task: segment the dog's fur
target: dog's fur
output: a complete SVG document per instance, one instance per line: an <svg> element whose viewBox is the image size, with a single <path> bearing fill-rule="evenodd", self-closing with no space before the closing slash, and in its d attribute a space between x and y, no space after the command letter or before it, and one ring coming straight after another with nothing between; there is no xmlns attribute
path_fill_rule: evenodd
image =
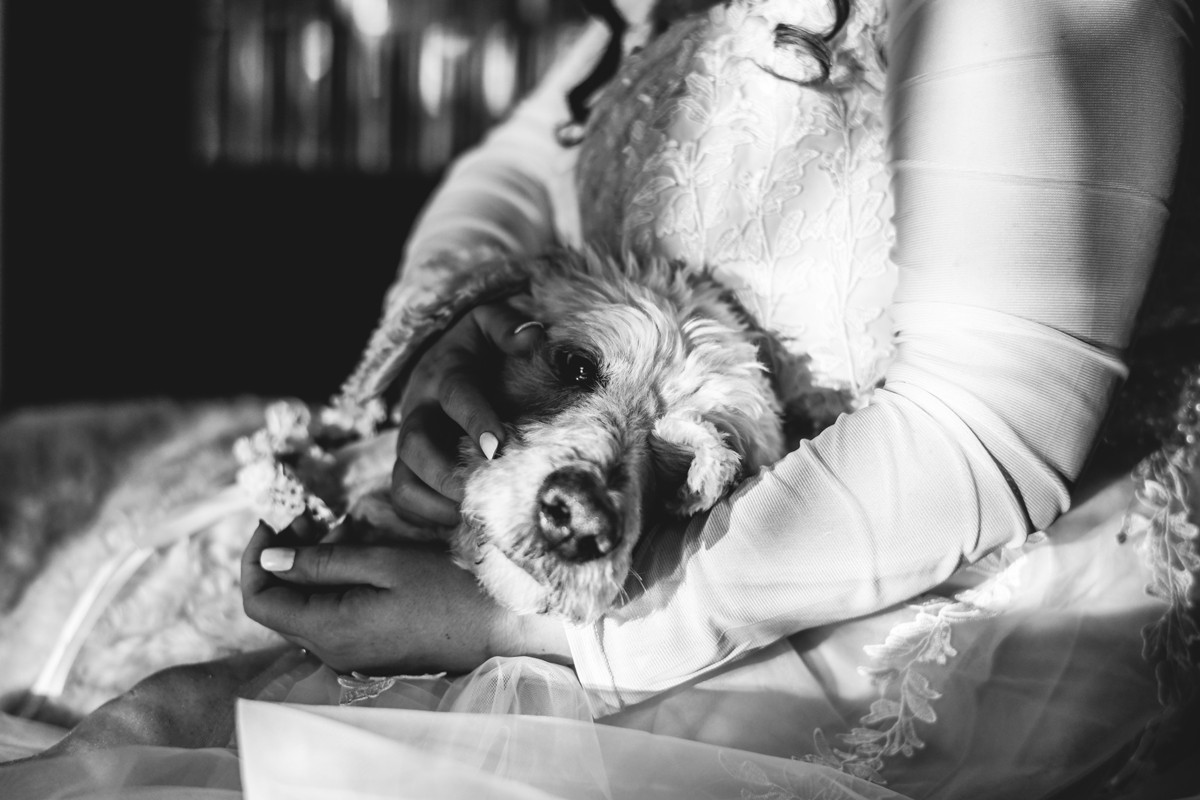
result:
<svg viewBox="0 0 1200 800"><path fill-rule="evenodd" d="M403 536L413 533L390 509L389 491L395 438L374 430L376 396L420 355L422 344L481 302L506 300L545 327L546 344L533 358L508 359L497 376L494 401L507 426L505 447L490 461L467 439L461 449L464 484L463 522L449 539L456 558L502 604L519 613L548 613L576 623L592 622L614 606L629 576L634 551L643 533L666 516L686 517L709 508L740 480L782 456L784 440L777 398L759 355L764 339L733 295L706 272L663 260L616 259L565 249L540 258L518 260L497 258L457 274L436 302L411 308L385 325L384 345L371 353L331 407L314 416L302 407L282 407L268 411L269 428L245 452L260 478L286 470L300 485L263 486L266 519L291 519L303 494L331 520L344 514ZM361 437L356 443L327 453L320 442ZM582 367L591 374L583 384L563 371Z"/></svg>
<svg viewBox="0 0 1200 800"><path fill-rule="evenodd" d="M758 333L731 295L704 273L661 261L644 265L565 251L542 259L494 262L466 275L442 303L413 311L405 323L410 331L448 326L462 310L484 299L504 296L546 326L547 347L534 359L509 361L500 378L499 407L508 420L507 443L490 462L472 444L464 447L465 521L452 542L460 559L503 604L522 612L551 612L576 621L593 620L618 600L641 534L666 514L689 515L712 505L742 477L775 460L783 450L774 392L757 358ZM102 434L87 448L74 412L11 419L4 427L9 479L0 498L0 515L9 521L0 537L6 571L6 610L0 612L1 696L12 711L47 657L69 610L92 575L129 543L228 484L236 465L230 453L233 438L261 423L262 406L244 403L191 414L157 406L92 411L87 424ZM246 508L153 557L100 618L74 665L59 704L69 712L84 714L158 669L188 661L206 660L279 640L244 617L238 585L238 555L253 528L254 514ZM619 540L610 552L590 560L565 559L538 534L538 491L548 475L565 467L595 476L618 520ZM386 526L393 518L386 495L394 449L394 430L341 450L336 462L345 505L370 523ZM559 353L586 353L600 370L594 387L566 386L554 367ZM87 504L52 543L58 526L30 517L49 503L62 512L57 490ZM392 351L386 363L402 369L407 362Z"/></svg>
<svg viewBox="0 0 1200 800"><path fill-rule="evenodd" d="M535 359L509 359L501 377L500 406L509 416L506 445L493 461L485 460L474 445L463 447L465 477L464 523L452 539L457 556L501 602L521 613L550 612L576 622L592 622L610 608L621 593L639 537L664 513L685 516L708 509L739 480L782 456L783 439L774 392L758 358L759 334L731 294L705 273L662 261L646 263L564 251L553 256L494 267L527 292L513 301L546 327L546 347ZM545 512L539 494L551 476L562 471L588 474L601 489L617 521L614 549L591 559L565 558L539 531L539 515ZM596 369L594 384L579 387L560 371L569 358L583 358Z"/></svg>
<svg viewBox="0 0 1200 800"><path fill-rule="evenodd" d="M366 357L333 406L358 434L374 428L358 414L410 365L424 340L479 302L507 298L546 325L549 345L539 359L509 362L501 377L499 402L508 419L507 444L493 461L484 460L473 443L463 448L466 483L465 521L452 540L458 557L501 602L521 612L550 612L578 622L594 620L620 599L641 535L667 514L685 516L708 508L740 480L782 455L784 446L775 394L759 363L759 333L731 295L704 272L662 262L644 263L567 252L528 261L501 261L465 273L440 304L402 311L379 328ZM186 558L193 576L186 581L140 576L97 627L68 685L69 706L83 712L152 671L181 660L178 641L160 633L165 600L179 625L206 633L209 620L239 613L235 555L253 525L247 515L233 515L175 551L200 548L215 558ZM80 508L79 535L51 550L33 534L31 538L0 530L0 573L18 567L20 582L0 586L0 632L11 667L0 693L11 695L36 669L89 571L112 555L111 530L131 530L114 502L123 487L103 485L109 497ZM819 2L793 20L791 4L750 1L766 22L746 32L744 43L765 71L803 84L837 76L844 65L838 42L799 34L806 30L832 30L849 5ZM564 471L599 488L582 527L593 525L596 508L616 521L611 543L593 558L564 557L564 547L542 535L547 481ZM383 433L335 456L338 512L349 509L370 523L385 526L396 520L385 497L395 436ZM790 354L776 346L770 358L793 416L827 422L848 404L804 383L805 366L780 362ZM144 455L145 468L122 477L137 496L169 497L174 485L196 482L155 468L155 455ZM572 387L554 366L565 352L579 353L596 365L598 381ZM671 0L655 13L659 29L675 18L714 5L706 0ZM182 658L212 658L240 645L214 639L210 648L190 648ZM208 584L223 589L211 606L181 600ZM593 199L593 217L610 223L621 216L620 204L607 211ZM260 644L266 631L247 629L241 645ZM181 560L169 555L154 561L156 571ZM126 662L132 647L137 653L135 675ZM80 676L98 676L80 693ZM0 502L0 521L14 513ZM26 651L24 640L40 643Z"/></svg>

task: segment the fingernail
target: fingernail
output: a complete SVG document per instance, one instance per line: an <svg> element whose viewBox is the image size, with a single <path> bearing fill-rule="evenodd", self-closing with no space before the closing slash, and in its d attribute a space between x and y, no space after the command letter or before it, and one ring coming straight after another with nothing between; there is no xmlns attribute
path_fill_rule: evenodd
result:
<svg viewBox="0 0 1200 800"><path fill-rule="evenodd" d="M484 432L479 439L479 446L485 456L489 461L492 460L499 443L497 437L493 434L489 432Z"/></svg>
<svg viewBox="0 0 1200 800"><path fill-rule="evenodd" d="M290 570L294 564L296 552L294 548L267 548L262 551L260 557L260 563L263 569L272 572L280 572Z"/></svg>
<svg viewBox="0 0 1200 800"><path fill-rule="evenodd" d="M513 336L519 335L523 331L534 326L545 329L545 326L542 322L531 320L518 325L513 332Z"/></svg>

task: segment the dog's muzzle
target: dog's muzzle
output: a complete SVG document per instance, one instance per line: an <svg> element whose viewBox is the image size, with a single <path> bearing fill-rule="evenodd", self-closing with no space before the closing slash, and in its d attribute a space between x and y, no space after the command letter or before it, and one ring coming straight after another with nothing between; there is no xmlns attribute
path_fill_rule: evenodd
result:
<svg viewBox="0 0 1200 800"><path fill-rule="evenodd" d="M565 560L575 562L591 561L609 553L620 543L621 535L617 512L601 479L592 473L575 467L557 469L547 477L538 493L538 529L549 549Z"/></svg>

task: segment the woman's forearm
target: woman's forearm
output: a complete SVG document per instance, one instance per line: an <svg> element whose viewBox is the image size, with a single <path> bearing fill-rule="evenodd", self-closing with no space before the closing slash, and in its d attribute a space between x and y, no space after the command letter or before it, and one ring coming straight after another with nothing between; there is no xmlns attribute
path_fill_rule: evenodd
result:
<svg viewBox="0 0 1200 800"><path fill-rule="evenodd" d="M492 635L489 646L490 654L496 656L531 656L567 666L573 663L566 632L561 620L545 615L531 615L519 616L498 607L493 612Z"/></svg>

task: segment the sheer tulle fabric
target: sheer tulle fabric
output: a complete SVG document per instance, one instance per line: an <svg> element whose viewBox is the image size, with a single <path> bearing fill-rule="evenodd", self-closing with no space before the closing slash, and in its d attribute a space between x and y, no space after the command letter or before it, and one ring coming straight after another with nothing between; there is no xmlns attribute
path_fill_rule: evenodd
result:
<svg viewBox="0 0 1200 800"><path fill-rule="evenodd" d="M239 709L247 794L253 798L355 797L430 798L562 798L572 800L690 800L694 798L824 798L844 800L896 798L896 793L821 766L573 720L549 717L459 713L449 714L405 710L291 706L250 703Z"/></svg>

